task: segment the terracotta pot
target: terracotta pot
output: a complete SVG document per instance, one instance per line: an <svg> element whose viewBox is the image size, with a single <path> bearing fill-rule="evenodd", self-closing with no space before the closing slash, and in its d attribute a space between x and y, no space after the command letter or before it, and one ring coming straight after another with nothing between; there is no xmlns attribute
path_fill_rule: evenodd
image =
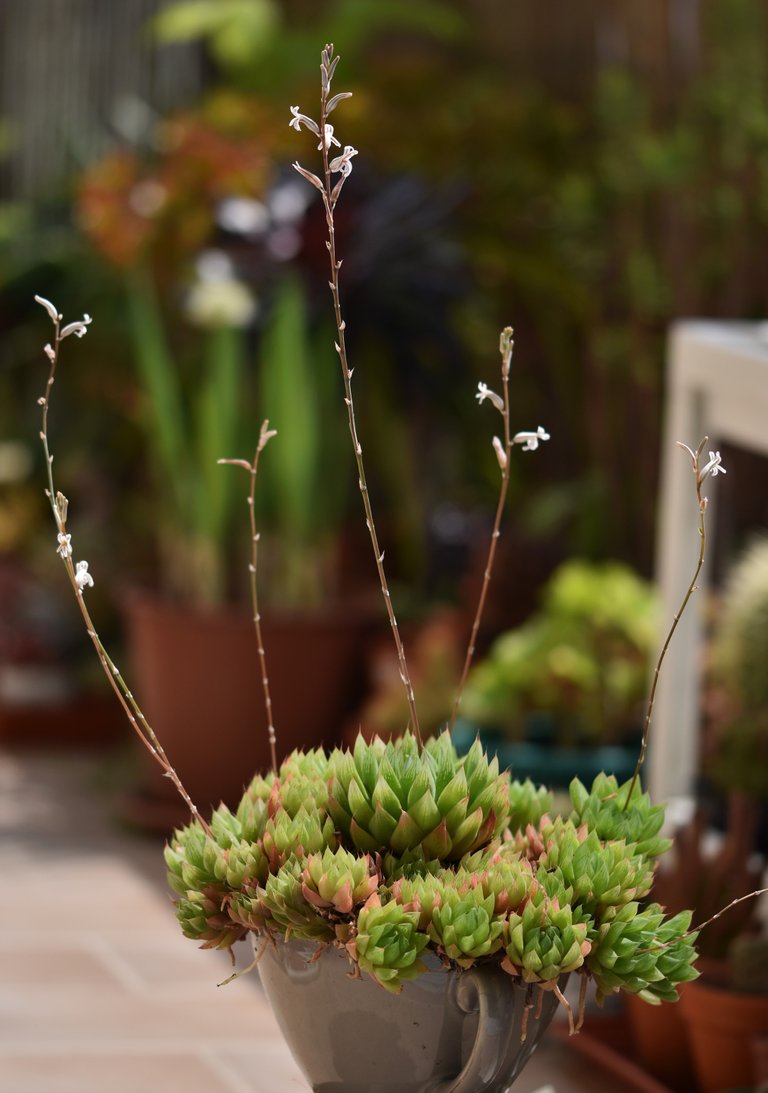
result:
<svg viewBox="0 0 768 1093"><path fill-rule="evenodd" d="M688 1093L695 1088L695 1073L693 1055L688 1042L688 1032L679 1003L654 1006L631 994L627 994L625 998L632 1036L634 1056L645 1070L679 1093ZM684 984L680 990L681 996L689 985Z"/></svg>
<svg viewBox="0 0 768 1093"><path fill-rule="evenodd" d="M136 696L193 800L201 810L226 802L235 805L254 772L268 770L270 763L261 677L253 625L247 614L228 609L202 613L147 595L133 593L125 601L127 636ZM334 746L344 720L358 699L364 679L365 643L371 613L349 609L313 615L264 619L263 630L279 759L297 747ZM172 785L141 746L141 789L130 797L123 811L133 822L165 832L188 819Z"/></svg>
<svg viewBox="0 0 768 1093"><path fill-rule="evenodd" d="M390 994L365 974L361 979L349 978L350 964L343 952L329 948L311 963L317 947L306 941L277 942L267 948L258 966L263 986L291 1051L315 1093L505 1093L529 1059L556 1011L557 999L546 991L539 1017L530 1009L525 1042L520 1041L526 990L496 966L479 966L464 972L446 970L431 953L424 959L431 970L405 985L399 995Z"/></svg>
<svg viewBox="0 0 768 1093"><path fill-rule="evenodd" d="M768 996L743 994L697 981L687 985L680 1002L692 1046L699 1085L702 1093L721 1093L742 1087L749 1088L754 1086L756 1078L752 1047L753 1040L768 1029Z"/></svg>

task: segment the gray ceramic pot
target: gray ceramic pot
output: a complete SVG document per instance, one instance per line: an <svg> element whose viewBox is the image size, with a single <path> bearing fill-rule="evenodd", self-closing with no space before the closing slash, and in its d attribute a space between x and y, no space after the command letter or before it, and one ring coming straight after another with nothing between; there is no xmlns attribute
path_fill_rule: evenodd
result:
<svg viewBox="0 0 768 1093"><path fill-rule="evenodd" d="M529 1009L526 1042L520 1042L526 990L495 966L476 967L465 972L445 970L435 956L426 956L430 971L405 984L400 995L391 995L366 975L360 980L349 978L350 964L343 952L327 948L315 962L309 963L317 947L306 941L281 942L268 946L258 966L263 986L292 1053L315 1093L506 1093L525 1065L554 1015L558 1003L551 992L545 992L539 1018Z"/></svg>

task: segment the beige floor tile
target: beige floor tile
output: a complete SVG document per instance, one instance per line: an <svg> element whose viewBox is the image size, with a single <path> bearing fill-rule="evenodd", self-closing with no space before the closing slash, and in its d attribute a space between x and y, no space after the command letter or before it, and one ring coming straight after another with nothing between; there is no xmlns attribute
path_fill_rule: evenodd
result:
<svg viewBox="0 0 768 1093"><path fill-rule="evenodd" d="M127 1093L166 1091L173 1093L240 1093L240 1087L223 1075L203 1057L187 1054L144 1055L129 1053L86 1053L70 1052L63 1054L0 1056L0 1088L8 1093Z"/></svg>

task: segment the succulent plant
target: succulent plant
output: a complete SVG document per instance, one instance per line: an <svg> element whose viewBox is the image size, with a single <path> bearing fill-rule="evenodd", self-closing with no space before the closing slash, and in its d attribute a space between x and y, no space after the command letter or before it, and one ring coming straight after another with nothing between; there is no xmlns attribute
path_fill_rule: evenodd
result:
<svg viewBox="0 0 768 1093"><path fill-rule="evenodd" d="M504 938L505 956L501 966L512 975L521 977L525 982L553 984L563 975L581 968L590 949L590 943L587 939L588 925L587 921L575 921L572 909L569 905L561 906L541 889L526 904L521 913L512 913L506 921Z"/></svg>
<svg viewBox="0 0 768 1093"><path fill-rule="evenodd" d="M389 884L389 893L391 898L407 910L418 912L418 929L425 932L432 922L434 910L442 904L446 885L451 882L443 874L443 869L436 875L432 874L410 877L401 877Z"/></svg>
<svg viewBox="0 0 768 1093"><path fill-rule="evenodd" d="M303 874L306 862L303 857L290 856L276 873L270 874L263 889L259 892L258 903L251 902L246 909L252 913L260 911L267 914L269 923L275 925L284 936L323 942L333 940L336 934L328 918L322 915L314 904L305 898Z"/></svg>
<svg viewBox="0 0 768 1093"><path fill-rule="evenodd" d="M329 762L330 787L328 809L344 839L361 852L403 852L421 849L427 859L457 860L464 854L488 843L505 826L508 810L508 786L506 778L498 773L497 760L488 761L478 741L463 758L458 757L448 735L444 733L420 748L410 733L387 745L377 738L369 744L359 736L353 752L334 751Z"/></svg>
<svg viewBox="0 0 768 1093"><path fill-rule="evenodd" d="M512 832L525 829L529 824L538 825L544 815L552 810L553 800L551 792L544 786L536 786L529 778L524 781L510 780L509 787L509 807L507 821L507 825Z"/></svg>
<svg viewBox="0 0 768 1093"><path fill-rule="evenodd" d="M496 860L492 860L480 877L479 882L485 894L494 898L494 914L501 915L518 911L526 901L534 883L533 869L530 863L524 858L507 859L500 850L495 856Z"/></svg>
<svg viewBox="0 0 768 1093"><path fill-rule="evenodd" d="M697 956L694 944L697 934L688 932L691 920L690 911L666 919L662 908L657 903L640 910L637 903L631 901L594 931L588 965L597 987L598 1000L618 989L637 994L647 1002L677 1001L677 985L696 978L699 974L692 965Z"/></svg>
<svg viewBox="0 0 768 1093"><path fill-rule="evenodd" d="M428 933L440 953L455 961L459 966L468 967L478 958L490 955L502 947L503 919L495 915L495 900L493 894L486 896L481 886L467 887L464 891L444 883L441 902L434 907Z"/></svg>
<svg viewBox="0 0 768 1093"><path fill-rule="evenodd" d="M650 891L653 880L653 866L643 857L632 852L623 841L602 843L594 830L577 829L572 822L558 819L545 839L545 849L539 860L539 878L544 872L553 873L567 892L567 898L593 917L600 917L608 908L620 906L644 896Z"/></svg>
<svg viewBox="0 0 768 1093"><path fill-rule="evenodd" d="M577 826L584 824L603 841L622 841L634 845L636 854L654 858L666 852L672 845L671 840L660 838L659 833L664 823L664 809L660 806L652 806L648 794L643 794L638 784L635 788L629 808L625 806L632 783L628 782L620 786L614 776L599 774L594 780L589 792L577 777L571 782L570 793L573 809L570 817Z"/></svg>
<svg viewBox="0 0 768 1093"><path fill-rule="evenodd" d="M320 812L311 812L302 807L293 815L279 807L267 821L261 841L264 852L267 856L270 870L275 873L285 861L293 855L303 856L337 846L337 841L332 820Z"/></svg>
<svg viewBox="0 0 768 1093"><path fill-rule="evenodd" d="M347 950L362 971L367 972L382 986L390 992L397 993L402 989L403 982L413 979L427 969L419 957L429 942L429 937L418 930L419 916L417 912L407 911L399 903L392 901L383 905L379 896L374 894L359 912L354 939L347 943Z"/></svg>
<svg viewBox="0 0 768 1093"><path fill-rule="evenodd" d="M321 853L309 854L302 873L302 892L307 902L324 911L348 914L356 906L365 902L376 891L379 881L379 875L371 858L367 855L359 857L342 848L332 851L328 849Z"/></svg>

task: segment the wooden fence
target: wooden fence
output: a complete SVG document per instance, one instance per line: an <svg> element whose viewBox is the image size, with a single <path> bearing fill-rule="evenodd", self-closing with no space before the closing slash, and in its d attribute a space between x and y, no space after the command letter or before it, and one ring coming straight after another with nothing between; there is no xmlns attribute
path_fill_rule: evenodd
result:
<svg viewBox="0 0 768 1093"><path fill-rule="evenodd" d="M3 129L3 154L0 160L0 197L22 199L38 197L64 178L67 169L89 159L118 135L134 138L152 113L192 102L203 84L204 68L200 49L186 45L155 47L146 24L165 0L0 0L0 123Z"/></svg>

